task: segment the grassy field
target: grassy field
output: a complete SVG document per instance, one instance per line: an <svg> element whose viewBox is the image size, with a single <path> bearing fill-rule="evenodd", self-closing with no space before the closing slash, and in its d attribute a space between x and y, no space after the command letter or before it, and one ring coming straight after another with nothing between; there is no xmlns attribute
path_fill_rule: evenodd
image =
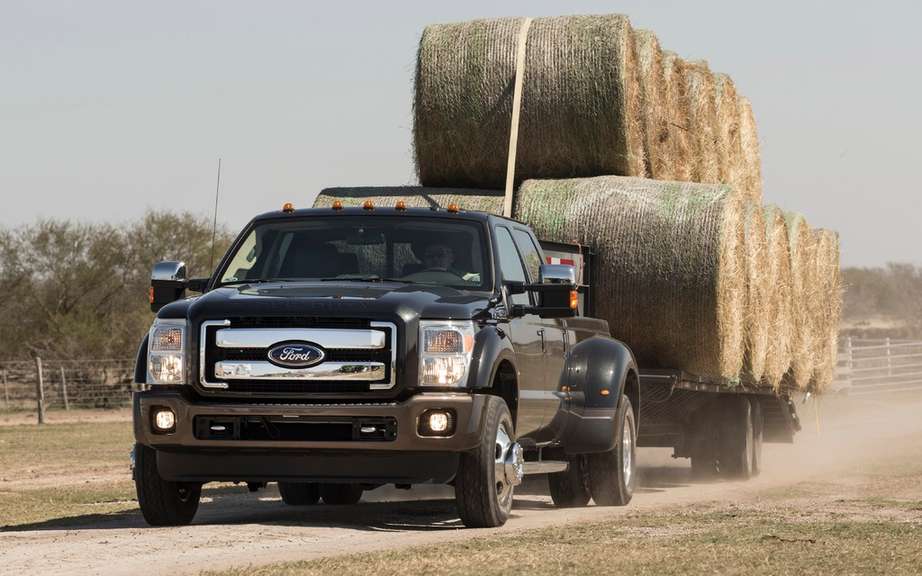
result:
<svg viewBox="0 0 922 576"><path fill-rule="evenodd" d="M136 508L134 488L130 480L129 455L133 442L130 422L100 422L35 425L0 426L0 527L77 516L111 513Z"/></svg>
<svg viewBox="0 0 922 576"><path fill-rule="evenodd" d="M842 484L810 484L797 487L795 499L780 495L738 505L697 505L676 510L633 514L616 522L571 525L534 530L501 537L484 537L456 543L283 564L205 573L211 576L279 576L393 574L449 574L479 576L520 573L539 574L647 574L659 576L714 573L747 575L798 574L880 574L885 575L918 574L922 563L922 493L918 492L922 469L904 484L917 492L896 497L890 489L883 495L874 489L874 479L847 487L851 496L842 497Z"/></svg>

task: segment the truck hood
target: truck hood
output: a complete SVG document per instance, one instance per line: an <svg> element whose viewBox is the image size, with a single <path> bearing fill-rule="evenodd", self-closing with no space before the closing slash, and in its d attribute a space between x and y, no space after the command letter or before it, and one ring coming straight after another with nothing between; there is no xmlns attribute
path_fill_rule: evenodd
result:
<svg viewBox="0 0 922 576"><path fill-rule="evenodd" d="M249 284L218 288L200 296L171 303L160 311L160 318L188 318L194 322L206 319L219 319L237 317L299 316L314 317L341 317L371 319L402 319L405 323L420 319L469 319L487 307L490 294L485 292L468 292L452 288L426 285L378 282L286 282Z"/></svg>

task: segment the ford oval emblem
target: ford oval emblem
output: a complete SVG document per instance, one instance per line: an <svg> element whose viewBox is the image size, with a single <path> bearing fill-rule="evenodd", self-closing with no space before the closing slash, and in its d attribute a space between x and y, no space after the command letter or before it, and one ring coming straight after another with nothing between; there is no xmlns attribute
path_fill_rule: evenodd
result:
<svg viewBox="0 0 922 576"><path fill-rule="evenodd" d="M300 368L312 366L323 361L325 355L324 351L316 346L299 342L274 345L268 352L268 358L270 362L281 367Z"/></svg>

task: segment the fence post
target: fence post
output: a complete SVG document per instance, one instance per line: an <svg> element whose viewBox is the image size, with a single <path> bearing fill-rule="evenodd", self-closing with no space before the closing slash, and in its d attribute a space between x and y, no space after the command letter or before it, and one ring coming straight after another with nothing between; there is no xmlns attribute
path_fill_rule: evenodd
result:
<svg viewBox="0 0 922 576"><path fill-rule="evenodd" d="M887 367L887 373L888 377L892 376L892 372L891 349L891 340L888 336L886 339L886 345Z"/></svg>
<svg viewBox="0 0 922 576"><path fill-rule="evenodd" d="M2 377L2 382L4 390L4 397L5 401L4 406L8 409L10 408L9 393L7 377L7 373L6 369L2 369L4 370L0 370L0 377Z"/></svg>
<svg viewBox="0 0 922 576"><path fill-rule="evenodd" d="M37 378L36 382L37 388L36 393L38 416L38 424L40 425L44 424L45 418L44 392L43 383L43 377L42 362L40 357L36 357Z"/></svg>
<svg viewBox="0 0 922 576"><path fill-rule="evenodd" d="M65 411L69 411L69 400L68 396L67 383L63 364L60 368L60 372L62 391L64 407Z"/></svg>

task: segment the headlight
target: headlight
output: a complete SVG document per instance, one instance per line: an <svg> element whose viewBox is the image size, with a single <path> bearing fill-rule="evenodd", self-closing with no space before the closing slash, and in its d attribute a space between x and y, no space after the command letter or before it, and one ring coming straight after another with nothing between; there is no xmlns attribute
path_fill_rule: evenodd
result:
<svg viewBox="0 0 922 576"><path fill-rule="evenodd" d="M156 319L150 330L148 342L147 371L147 384L185 384L187 326L185 320L171 319Z"/></svg>
<svg viewBox="0 0 922 576"><path fill-rule="evenodd" d="M420 356L419 367L419 385L437 387L462 387L466 385L473 348L475 330L472 322L432 321L421 321L419 343Z"/></svg>

